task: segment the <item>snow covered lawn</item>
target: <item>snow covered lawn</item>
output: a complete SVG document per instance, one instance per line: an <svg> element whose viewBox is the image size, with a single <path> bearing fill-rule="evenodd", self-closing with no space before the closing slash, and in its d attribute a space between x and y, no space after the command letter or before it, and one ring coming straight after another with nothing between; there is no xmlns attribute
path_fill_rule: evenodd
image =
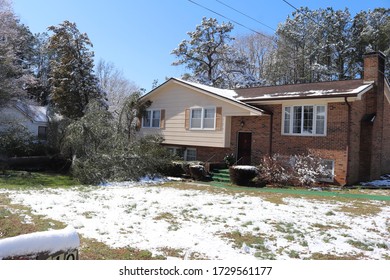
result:
<svg viewBox="0 0 390 280"><path fill-rule="evenodd" d="M123 183L97 187L75 187L70 189L8 190L0 189L0 194L5 194L10 197L13 203L30 206L34 214L45 215L49 218L63 222L76 228L77 232L87 238L93 238L114 248L131 247L150 251L157 255L163 255L171 249L181 252L181 258L200 259L270 259L311 258L390 259L390 202L378 201L303 197L296 197L288 195L215 190L194 184L179 182L167 185ZM80 253L82 259L82 249Z"/></svg>

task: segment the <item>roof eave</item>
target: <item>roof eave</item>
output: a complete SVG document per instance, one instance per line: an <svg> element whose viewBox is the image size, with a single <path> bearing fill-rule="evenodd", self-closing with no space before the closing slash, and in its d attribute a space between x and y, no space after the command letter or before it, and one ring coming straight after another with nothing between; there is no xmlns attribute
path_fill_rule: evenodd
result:
<svg viewBox="0 0 390 280"><path fill-rule="evenodd" d="M263 102L274 101L274 102L281 101L285 101L296 100L303 99L301 100L316 99L325 99L346 98L354 98L357 100L361 100L362 95L367 92L373 88L373 84L370 84L362 90L358 92L347 93L333 94L325 95L321 95L293 96L274 97L268 98L247 98L237 99L243 102L260 102L265 101Z"/></svg>
<svg viewBox="0 0 390 280"><path fill-rule="evenodd" d="M145 95L140 98L142 100L148 98L149 98L159 89L165 86L167 83L172 82L201 92L205 93L210 96L241 107L247 109L251 114L256 115L263 115L261 114L269 115L270 113L262 109L258 108L255 107L239 100L230 99L230 98L222 96L202 88L196 86L189 83L186 83L178 79L172 77L168 80Z"/></svg>
<svg viewBox="0 0 390 280"><path fill-rule="evenodd" d="M271 101L278 101L278 100L282 101L286 100L311 99L321 99L336 98L353 97L357 97L358 95L358 93L353 93L355 94L346 94L319 96L303 96L283 97L263 98L254 98L238 99L239 101L246 102L252 102Z"/></svg>

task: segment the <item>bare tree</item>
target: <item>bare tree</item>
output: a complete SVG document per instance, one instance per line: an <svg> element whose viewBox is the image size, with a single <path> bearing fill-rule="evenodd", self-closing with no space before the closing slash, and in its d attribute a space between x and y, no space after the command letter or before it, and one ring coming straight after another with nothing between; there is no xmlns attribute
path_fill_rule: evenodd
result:
<svg viewBox="0 0 390 280"><path fill-rule="evenodd" d="M118 119L125 102L127 98L135 92L140 91L140 88L133 82L125 78L122 71L118 70L113 63L101 60L97 63L96 70L96 74L100 84L102 88L106 93L107 101L108 99L109 110L113 115L115 119Z"/></svg>
<svg viewBox="0 0 390 280"><path fill-rule="evenodd" d="M247 70L259 83L266 84L267 74L271 69L272 72L272 59L277 47L274 37L264 34L254 33L253 34L243 35L237 37L233 45L233 47L239 51L243 56L247 57L249 69Z"/></svg>

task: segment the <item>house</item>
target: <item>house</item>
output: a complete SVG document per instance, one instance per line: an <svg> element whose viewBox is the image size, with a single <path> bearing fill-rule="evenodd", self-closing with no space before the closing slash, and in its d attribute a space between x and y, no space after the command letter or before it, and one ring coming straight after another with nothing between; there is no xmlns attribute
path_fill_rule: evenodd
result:
<svg viewBox="0 0 390 280"><path fill-rule="evenodd" d="M47 107L42 106L32 105L23 102L17 101L11 101L5 106L0 109L0 131L4 131L10 126L14 124L22 125L35 137L39 140L47 140L47 135L48 125L49 121L47 115Z"/></svg>
<svg viewBox="0 0 390 280"><path fill-rule="evenodd" d="M379 52L364 55L364 79L277 86L270 86L229 90L221 89L172 78L142 97L143 101L150 100L152 104L143 118L140 131L140 135L161 134L164 138L164 145L173 152L180 154L187 160L221 161L226 154L234 153L239 164L258 164L263 156L277 154L288 157L295 154L314 153L319 155L332 174L331 181L336 184L344 185L378 178L381 174L390 173L390 89L389 82L384 76L384 66L385 56Z"/></svg>

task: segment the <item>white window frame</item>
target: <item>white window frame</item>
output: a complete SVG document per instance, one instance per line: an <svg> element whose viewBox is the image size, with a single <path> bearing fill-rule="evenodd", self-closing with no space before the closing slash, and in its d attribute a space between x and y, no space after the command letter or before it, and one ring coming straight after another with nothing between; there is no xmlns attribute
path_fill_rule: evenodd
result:
<svg viewBox="0 0 390 280"><path fill-rule="evenodd" d="M331 170L330 174L331 173L329 177L327 177L319 178L319 181L322 182L327 182L332 183L334 182L335 172L335 161L330 159L323 159L320 161L324 162L326 161L331 163L332 167L331 165Z"/></svg>
<svg viewBox="0 0 390 280"><path fill-rule="evenodd" d="M179 156L180 158L184 159L184 151L182 147L172 146L168 146L166 147L169 152L173 155Z"/></svg>
<svg viewBox="0 0 390 280"><path fill-rule="evenodd" d="M281 131L282 135L306 136L326 136L327 132L327 105L325 104L305 104L301 105L289 105L283 106L282 115L282 120ZM312 131L313 129L313 133L310 133L304 132L303 128L304 124L304 107L313 107L313 126ZM294 124L294 107L300 107L302 108L301 113L301 132L299 133L295 133L293 132ZM324 107L324 132L322 133L316 133L317 127L317 113L318 107ZM285 132L285 123L286 108L290 108L290 117L288 127L288 132Z"/></svg>
<svg viewBox="0 0 390 280"><path fill-rule="evenodd" d="M216 107L195 107L190 109L190 129L193 130L215 130L216 128ZM205 127L205 116L206 110L214 110L213 121L213 127ZM193 127L193 111L195 111L196 110L201 110L200 127Z"/></svg>
<svg viewBox="0 0 390 280"><path fill-rule="evenodd" d="M142 128L151 128L156 129L160 128L161 120L161 109L149 109L151 110L146 110L145 114L142 118ZM155 112L159 112L158 125L159 126L153 126L153 124L154 116ZM149 114L150 112L150 121L149 125L146 125L145 122L146 114Z"/></svg>
<svg viewBox="0 0 390 280"><path fill-rule="evenodd" d="M187 161L196 161L197 157L197 152L196 148L187 148L185 151L184 155L184 159ZM194 158L192 159L187 158L189 157L188 153L189 151L194 152Z"/></svg>

